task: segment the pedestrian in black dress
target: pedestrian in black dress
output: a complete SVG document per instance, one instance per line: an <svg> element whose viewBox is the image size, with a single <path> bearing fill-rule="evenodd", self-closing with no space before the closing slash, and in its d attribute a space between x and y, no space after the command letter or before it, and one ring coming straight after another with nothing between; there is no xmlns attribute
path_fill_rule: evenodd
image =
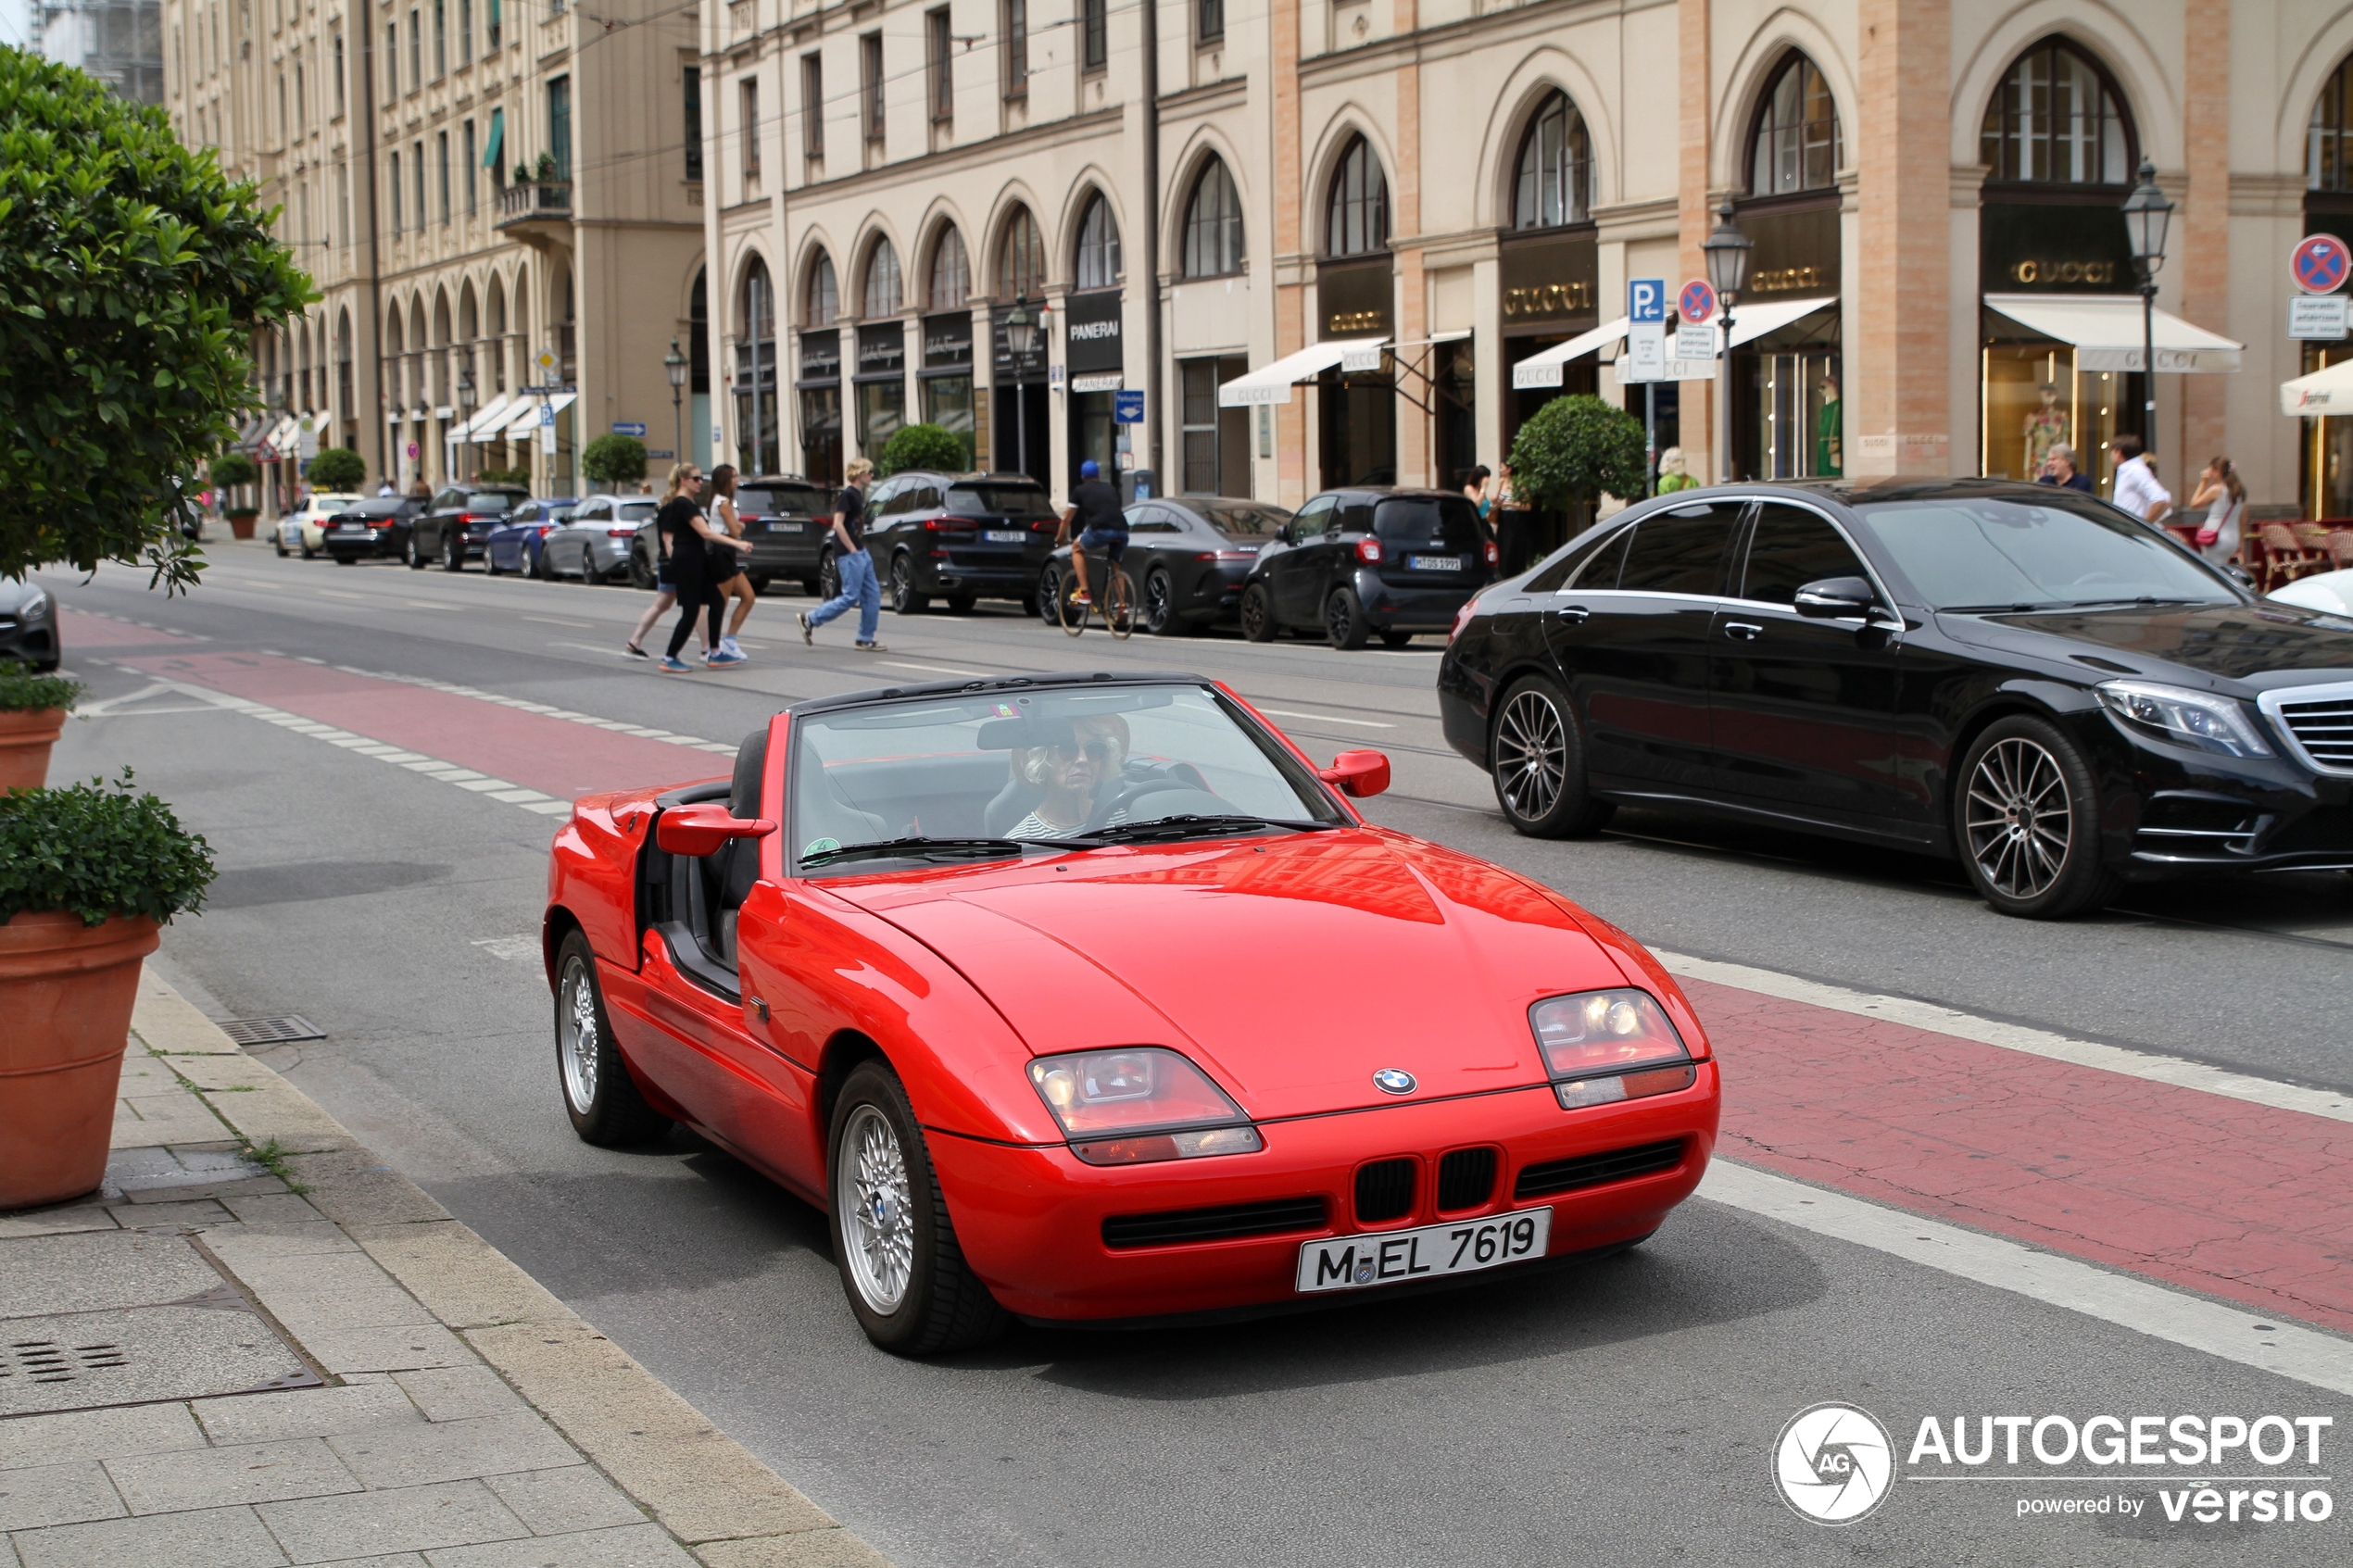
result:
<svg viewBox="0 0 2353 1568"><path fill-rule="evenodd" d="M686 672L692 668L678 657L699 616L708 619L706 668L718 669L743 662L743 656L730 654L719 646L724 598L719 583L735 573L735 560L724 558L750 549L749 540L736 540L711 526L700 508L701 477L695 464L683 462L674 466L656 521L658 532L668 544L671 576L681 613L659 668L665 672Z"/></svg>

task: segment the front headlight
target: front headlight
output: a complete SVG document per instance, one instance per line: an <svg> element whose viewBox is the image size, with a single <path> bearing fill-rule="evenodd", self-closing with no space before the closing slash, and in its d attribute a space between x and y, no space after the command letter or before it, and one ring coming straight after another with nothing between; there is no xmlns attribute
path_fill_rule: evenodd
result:
<svg viewBox="0 0 2353 1568"><path fill-rule="evenodd" d="M44 590L33 588L22 602L19 613L21 620L30 621L41 617L49 608L49 598Z"/></svg>
<svg viewBox="0 0 2353 1568"><path fill-rule="evenodd" d="M1067 1054L1033 1060L1028 1068L1033 1083L1079 1159L1092 1164L1125 1164L1259 1151L1264 1141L1238 1106L1209 1076L1179 1053L1161 1047L1142 1047Z"/></svg>
<svg viewBox="0 0 2353 1568"><path fill-rule="evenodd" d="M1563 1108L1575 1109L1681 1090L1695 1082L1696 1069L1677 1030L1655 998L1642 990L1624 987L1549 998L1532 1006L1529 1021Z"/></svg>
<svg viewBox="0 0 2353 1568"><path fill-rule="evenodd" d="M2128 723L2176 742L2205 750L2235 757L2270 757L2273 752L2246 716L2243 705L2228 697L2136 679L2103 683L2095 689L2103 705Z"/></svg>

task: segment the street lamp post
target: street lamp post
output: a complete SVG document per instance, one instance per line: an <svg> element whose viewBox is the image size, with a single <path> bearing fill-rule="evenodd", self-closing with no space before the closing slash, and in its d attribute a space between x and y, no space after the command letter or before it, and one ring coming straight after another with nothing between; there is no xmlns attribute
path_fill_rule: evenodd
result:
<svg viewBox="0 0 2353 1568"><path fill-rule="evenodd" d="M1013 362L1016 419L1017 460L1023 473L1026 473L1026 369L1028 357L1035 347L1038 334L1037 323L1026 309L1026 296L1017 298L1014 309L1006 319L1007 345Z"/></svg>
<svg viewBox="0 0 2353 1568"><path fill-rule="evenodd" d="M2141 281L2140 291L2144 306L2144 360L2145 392L2142 439L2145 447L2154 447L2156 415L2153 328L2154 300L2158 292L2156 275L2163 264L2170 217L2174 207L2158 186L2153 162L2145 157L2138 169L2136 184L2122 206L2132 257Z"/></svg>
<svg viewBox="0 0 2353 1568"><path fill-rule="evenodd" d="M1717 483L1729 483L1731 478L1731 414L1730 354L1734 305L1744 285L1754 242L1737 227L1733 202L1728 195L1718 209L1718 226L1702 245L1709 283L1718 299L1723 338L1718 374L1720 430L1718 444Z"/></svg>
<svg viewBox="0 0 2353 1568"><path fill-rule="evenodd" d="M458 407L459 415L459 429L461 437L470 437L471 433L468 429L476 401L477 386L472 368L469 365L461 369L457 383ZM460 465L452 460L453 470L460 466L470 467L470 464ZM454 470L451 478L459 477Z"/></svg>
<svg viewBox="0 0 2353 1568"><path fill-rule="evenodd" d="M681 411L682 392L687 377L689 361L680 351L678 341L673 338L663 362L673 394L673 463L686 460L683 456L683 430Z"/></svg>

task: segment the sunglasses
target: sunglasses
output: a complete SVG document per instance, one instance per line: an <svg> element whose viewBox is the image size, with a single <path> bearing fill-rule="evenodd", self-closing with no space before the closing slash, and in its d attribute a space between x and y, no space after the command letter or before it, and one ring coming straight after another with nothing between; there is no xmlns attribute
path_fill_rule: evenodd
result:
<svg viewBox="0 0 2353 1568"><path fill-rule="evenodd" d="M1050 755L1058 759L1076 759L1082 755L1100 762L1109 758L1112 748L1108 742L1098 740L1085 743L1077 747L1057 744L1049 748Z"/></svg>

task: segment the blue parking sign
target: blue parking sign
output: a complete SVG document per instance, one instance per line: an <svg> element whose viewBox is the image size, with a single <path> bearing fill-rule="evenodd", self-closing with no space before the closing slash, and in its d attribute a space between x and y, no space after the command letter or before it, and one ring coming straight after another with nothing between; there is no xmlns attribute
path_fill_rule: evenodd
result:
<svg viewBox="0 0 2353 1568"><path fill-rule="evenodd" d="M1637 279L1628 281L1629 320L1634 322L1664 322L1667 300L1664 279Z"/></svg>
<svg viewBox="0 0 2353 1568"><path fill-rule="evenodd" d="M1114 391L1114 422L1121 424L1141 424L1145 419L1145 394L1140 390Z"/></svg>

